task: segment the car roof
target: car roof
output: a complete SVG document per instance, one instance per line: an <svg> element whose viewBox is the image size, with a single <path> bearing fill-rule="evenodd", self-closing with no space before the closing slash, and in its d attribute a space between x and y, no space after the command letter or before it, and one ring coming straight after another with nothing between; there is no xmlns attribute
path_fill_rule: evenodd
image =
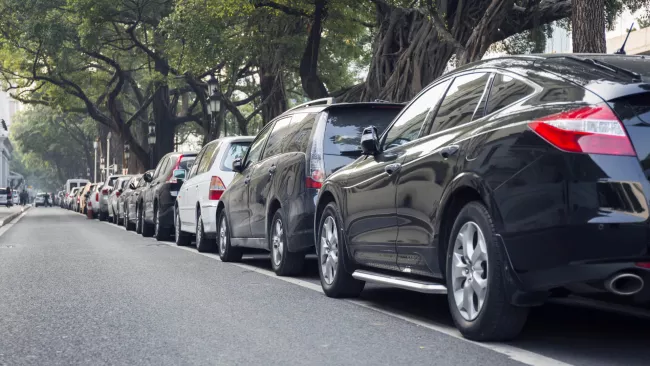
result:
<svg viewBox="0 0 650 366"><path fill-rule="evenodd" d="M379 102L356 102L352 103L348 102L342 102L344 103L325 104L321 104L310 106L302 107L294 109L290 109L278 117L287 116L299 113L319 113L325 111L340 109L344 109L356 107L365 107L392 106L402 108L407 104L405 103Z"/></svg>

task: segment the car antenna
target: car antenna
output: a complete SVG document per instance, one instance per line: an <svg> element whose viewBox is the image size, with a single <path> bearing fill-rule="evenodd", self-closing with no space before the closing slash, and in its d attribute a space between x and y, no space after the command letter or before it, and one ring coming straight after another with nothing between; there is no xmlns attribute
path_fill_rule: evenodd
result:
<svg viewBox="0 0 650 366"><path fill-rule="evenodd" d="M634 22L633 22L629 29L625 39L623 43L621 48L615 52L615 54L626 55L625 48L626 43L632 30L633 30Z"/></svg>

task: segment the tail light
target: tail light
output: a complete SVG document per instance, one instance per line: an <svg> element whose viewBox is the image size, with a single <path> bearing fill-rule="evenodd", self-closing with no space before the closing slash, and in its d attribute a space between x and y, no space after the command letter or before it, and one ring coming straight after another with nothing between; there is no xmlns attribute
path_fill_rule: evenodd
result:
<svg viewBox="0 0 650 366"><path fill-rule="evenodd" d="M175 165L171 171L170 175L167 178L167 182L170 183L177 183L177 177L176 179L173 175L174 170L177 170L180 166L181 161L184 156L185 155L180 155Z"/></svg>
<svg viewBox="0 0 650 366"><path fill-rule="evenodd" d="M322 113L317 123L315 131L313 135L311 147L309 167L309 173L305 181L306 188L311 188L320 189L325 178L325 172L323 152L323 137L328 117L328 113Z"/></svg>
<svg viewBox="0 0 650 366"><path fill-rule="evenodd" d="M120 191L119 190L115 192L116 197L119 197L120 195Z"/></svg>
<svg viewBox="0 0 650 366"><path fill-rule="evenodd" d="M209 190L209 199L212 200L220 200L221 197L226 188L226 187L222 180L217 176L213 176L210 183Z"/></svg>
<svg viewBox="0 0 650 366"><path fill-rule="evenodd" d="M95 201L99 201L99 192L96 192L95 199Z"/></svg>
<svg viewBox="0 0 650 366"><path fill-rule="evenodd" d="M650 262L638 262L640 263L636 263L636 266L641 268L650 269Z"/></svg>
<svg viewBox="0 0 650 366"><path fill-rule="evenodd" d="M628 156L637 156L622 124L610 108L605 103L601 103L551 115L529 123L529 127L548 142L559 149L568 152Z"/></svg>
<svg viewBox="0 0 650 366"><path fill-rule="evenodd" d="M101 192L102 192L102 195L108 195L109 191L109 189L107 188L103 188Z"/></svg>

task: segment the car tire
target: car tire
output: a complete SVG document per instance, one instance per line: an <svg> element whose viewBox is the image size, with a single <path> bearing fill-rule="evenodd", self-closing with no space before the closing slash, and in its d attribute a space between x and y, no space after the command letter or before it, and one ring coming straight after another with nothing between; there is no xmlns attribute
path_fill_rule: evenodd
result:
<svg viewBox="0 0 650 366"><path fill-rule="evenodd" d="M499 241L492 218L485 206L478 202L470 202L461 209L456 218L448 241L446 278L448 293L448 302L454 323L464 337L476 341L505 341L513 339L521 332L528 316L529 308L515 306L511 304L507 295L505 274L507 270L507 258Z"/></svg>
<svg viewBox="0 0 650 366"><path fill-rule="evenodd" d="M358 297L362 291L365 285L365 281L361 281L354 278L345 268L344 261L348 260L346 256L347 250L345 246L340 213L336 203L332 202L325 207L319 222L317 241L318 270L321 284L324 293L329 297L337 298Z"/></svg>
<svg viewBox="0 0 650 366"><path fill-rule="evenodd" d="M107 221L107 213L103 212L100 208L99 215L99 221Z"/></svg>
<svg viewBox="0 0 650 366"><path fill-rule="evenodd" d="M140 210L141 230L141 235L144 237L152 237L154 234L154 225L147 223L144 216L144 210Z"/></svg>
<svg viewBox="0 0 650 366"><path fill-rule="evenodd" d="M201 213L199 212L198 214L196 228L195 227L196 247L197 251L203 253L214 253L216 250L216 240L214 239L207 238L205 234L204 226Z"/></svg>
<svg viewBox="0 0 650 366"><path fill-rule="evenodd" d="M217 231L219 247L219 256L223 262L236 262L241 261L243 254L242 249L238 247L233 247L231 244L230 228L228 219L226 214L225 209L220 211L218 218L218 229Z"/></svg>
<svg viewBox="0 0 650 366"><path fill-rule="evenodd" d="M280 208L274 214L267 236L270 250L271 248L271 262L274 272L279 276L294 276L301 273L304 266L305 256L305 252L290 252L288 246L288 242L286 234L286 224Z"/></svg>
<svg viewBox="0 0 650 366"><path fill-rule="evenodd" d="M157 207L156 207L154 211L154 226L153 224L154 231L153 235L156 240L158 241L162 241L168 239L170 235L168 229L164 227L162 227L160 219L160 213Z"/></svg>
<svg viewBox="0 0 650 366"><path fill-rule="evenodd" d="M135 230L137 234L141 234L142 232L142 218L140 205L136 205L136 226Z"/></svg>
<svg viewBox="0 0 650 366"><path fill-rule="evenodd" d="M176 208L175 213L175 242L177 246L188 246L191 242L191 234L182 231L182 224L180 218L180 216Z"/></svg>

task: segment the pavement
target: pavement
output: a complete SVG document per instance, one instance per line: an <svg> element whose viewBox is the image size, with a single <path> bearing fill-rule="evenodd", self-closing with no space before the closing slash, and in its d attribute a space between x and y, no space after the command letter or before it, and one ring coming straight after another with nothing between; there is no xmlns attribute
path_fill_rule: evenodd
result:
<svg viewBox="0 0 650 366"><path fill-rule="evenodd" d="M208 364L231 365L263 364L268 365L399 365L647 365L650 358L650 312L628 313L573 304L550 304L534 309L522 335L516 342L480 344L464 340L453 328L444 296L427 295L370 285L358 300L341 300L326 298L320 290L314 259L308 262L305 274L298 278L280 278L271 273L268 258L247 258L240 264L221 263L215 255L197 253L194 248L180 248L169 242L158 242L60 208L34 208L0 230L0 365L70 365L85 364L200 365Z"/></svg>
<svg viewBox="0 0 650 366"><path fill-rule="evenodd" d="M10 220L14 217L19 214L25 209L29 206L12 205L14 206L8 207L4 206L0 206L0 226L2 226L1 222L6 220Z"/></svg>

